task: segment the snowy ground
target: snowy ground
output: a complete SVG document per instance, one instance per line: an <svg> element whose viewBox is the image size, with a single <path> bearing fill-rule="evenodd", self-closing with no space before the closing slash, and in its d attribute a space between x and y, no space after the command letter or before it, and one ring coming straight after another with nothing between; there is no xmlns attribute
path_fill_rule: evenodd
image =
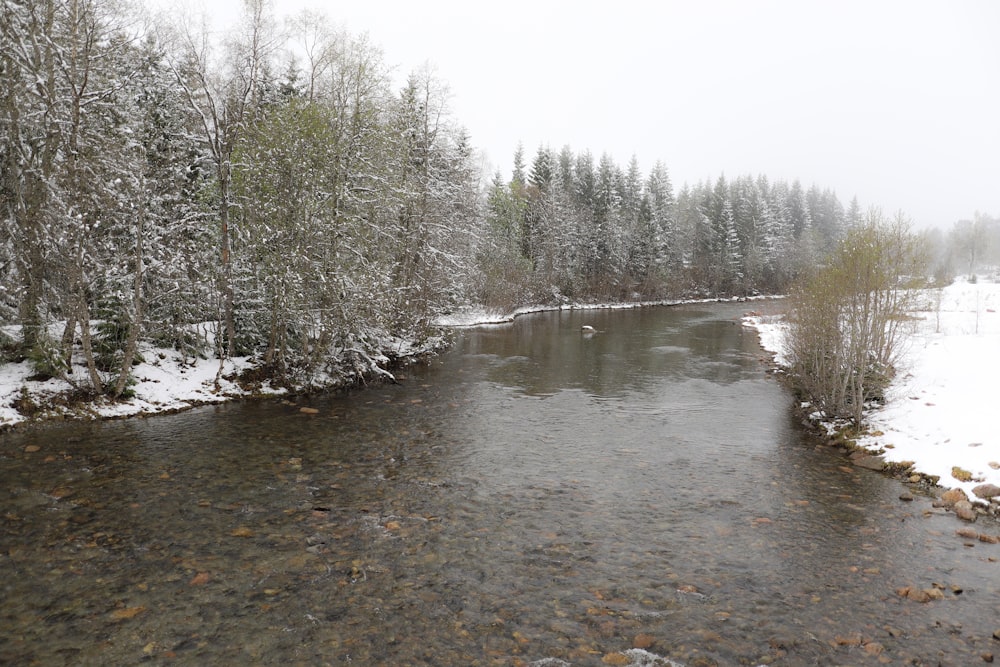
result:
<svg viewBox="0 0 1000 667"><path fill-rule="evenodd" d="M237 357L225 360L221 367L218 359L193 358L172 349L143 344L139 349L144 362L132 368L135 384L130 387L135 397L117 401L101 398L84 405L65 406L59 397L73 389L69 383L55 378L42 381L32 379L34 370L30 361L0 364L0 431L29 419L14 406L20 398L40 407L34 419L69 417L74 418L111 418L179 411L197 405L222 402L248 396L249 392L234 382L227 379L253 367L254 361L248 357ZM418 347L409 341L394 339L384 341L383 349L391 349L397 358L425 353L440 346L440 339L435 338ZM303 391L340 386L354 377L352 368L336 377L320 373L309 379ZM389 362L389 358L379 356L364 363L372 375L390 375L382 369ZM253 394L279 396L287 393L286 389L265 383L253 389ZM86 370L82 358L74 358L74 375L83 380ZM16 338L19 332L15 326L3 330L8 337Z"/></svg>
<svg viewBox="0 0 1000 667"><path fill-rule="evenodd" d="M975 284L959 281L941 290L929 290L921 295L922 305L915 313L915 329L904 351L897 375L888 392L886 405L869 413L867 419L870 433L857 443L872 450L885 449L885 459L890 462L913 461L917 473L940 476L940 486L963 489L972 499L972 488L983 483L1000 484L1000 314L1000 284L981 280ZM784 364L783 326L779 318L747 318L760 333L762 345L775 355L777 363ZM953 476L952 469L956 466L972 474L972 481L961 481Z"/></svg>
<svg viewBox="0 0 1000 667"><path fill-rule="evenodd" d="M245 395L238 386L220 376L220 365L218 360L182 358L179 352L143 346L141 352L145 361L133 369L137 383L133 388L136 397L121 402L99 401L88 407L87 412L95 418L106 418L174 411L200 404L219 402ZM42 382L28 379L34 374L30 361L0 365L0 428L25 421L26 417L14 408L12 403L26 394L36 405L46 405L52 402L52 398L71 389L70 385L59 379L50 379ZM225 361L221 375L230 375L248 366L248 361L245 357ZM55 415L61 411L57 408L46 409L46 414ZM85 373L84 369L77 367L76 373Z"/></svg>

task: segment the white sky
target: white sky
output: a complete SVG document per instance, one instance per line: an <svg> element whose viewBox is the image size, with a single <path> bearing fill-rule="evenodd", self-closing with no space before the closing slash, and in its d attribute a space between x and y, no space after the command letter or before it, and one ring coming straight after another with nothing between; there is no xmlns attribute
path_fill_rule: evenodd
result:
<svg viewBox="0 0 1000 667"><path fill-rule="evenodd" d="M274 0L278 15L315 8L356 34L367 32L402 81L407 74L429 62L451 90L451 110L492 164L508 177L514 149L522 141L528 165L542 143L558 150L567 143L575 152L610 153L623 168L634 153L645 172L659 159L667 165L675 185L750 173L834 189L845 206L855 194L863 206L878 205L890 213L901 209L920 226L945 226L979 211L1000 217L1000 2L993 0L742 0L570 0L507 0L489 5L468 0ZM235 17L240 0L212 0L213 12Z"/></svg>

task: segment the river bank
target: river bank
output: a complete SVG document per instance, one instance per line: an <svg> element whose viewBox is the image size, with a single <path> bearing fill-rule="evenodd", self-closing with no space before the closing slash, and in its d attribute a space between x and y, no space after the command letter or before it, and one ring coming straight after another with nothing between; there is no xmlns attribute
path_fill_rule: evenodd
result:
<svg viewBox="0 0 1000 667"><path fill-rule="evenodd" d="M115 400L105 396L81 396L74 386L60 378L39 378L30 360L3 364L0 368L0 431L29 422L107 419L175 413L197 406L261 396L275 397L328 391L382 379L394 379L388 368L418 359L441 348L445 341L440 337L435 337L421 343L400 339L386 342L382 354L370 356L355 352L344 356L331 372L317 373L291 390L268 379L254 379L260 360L247 355L223 360L193 356L171 348L160 348L144 342L139 347L141 362L133 367L134 382L129 386L129 397ZM82 360L74 358L74 366L85 373Z"/></svg>
<svg viewBox="0 0 1000 667"><path fill-rule="evenodd" d="M911 313L914 328L905 346L896 376L887 392L886 403L866 413L866 430L852 442L858 449L874 458L868 463L906 469L947 489L956 489L970 501L996 513L1000 508L1000 472L1000 432L995 424L1000 366L1000 284L983 280L972 283L960 279L947 287L921 292L918 308ZM779 367L786 367L789 360L784 346L785 326L780 315L746 317L745 323L758 331L763 348L772 354ZM809 416L818 426L833 434L841 425L825 421L822 415L814 412Z"/></svg>

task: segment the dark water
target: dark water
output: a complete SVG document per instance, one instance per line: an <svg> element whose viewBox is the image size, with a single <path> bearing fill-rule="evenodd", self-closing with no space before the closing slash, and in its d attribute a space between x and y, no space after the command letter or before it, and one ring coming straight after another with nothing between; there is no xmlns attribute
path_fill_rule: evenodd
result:
<svg viewBox="0 0 1000 667"><path fill-rule="evenodd" d="M538 314L509 325L465 331L454 350L428 365L408 369L401 384L311 400L315 417L277 400L211 407L168 417L38 428L0 435L0 664L23 665L606 665L975 665L1000 649L991 634L1000 627L1000 547L958 538L959 520L932 509L928 498L903 503L901 484L850 466L829 448L814 444L793 422L787 391L764 373L755 335L734 323L742 306L710 306ZM906 585L942 590L942 599L920 604L895 592ZM580 333L583 322L600 330L590 337ZM998 526L981 522L976 529L996 534Z"/></svg>

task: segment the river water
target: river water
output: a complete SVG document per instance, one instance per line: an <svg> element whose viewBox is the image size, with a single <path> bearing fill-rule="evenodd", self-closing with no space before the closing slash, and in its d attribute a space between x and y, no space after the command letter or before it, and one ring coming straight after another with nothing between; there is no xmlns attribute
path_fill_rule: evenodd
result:
<svg viewBox="0 0 1000 667"><path fill-rule="evenodd" d="M637 665L973 665L1000 651L992 633L1000 628L1000 547L956 536L960 521L933 508L927 496L904 503L900 483L849 465L836 450L811 440L792 418L790 393L766 373L755 334L737 323L745 305L719 304L641 309L539 313L505 325L464 330L448 354L406 370L400 383L288 403L268 400L201 408L173 416L28 428L0 436L0 592L0 663L15 665ZM941 598L923 604L896 594L905 585L941 591ZM981 520L976 530L997 533L999 527Z"/></svg>

